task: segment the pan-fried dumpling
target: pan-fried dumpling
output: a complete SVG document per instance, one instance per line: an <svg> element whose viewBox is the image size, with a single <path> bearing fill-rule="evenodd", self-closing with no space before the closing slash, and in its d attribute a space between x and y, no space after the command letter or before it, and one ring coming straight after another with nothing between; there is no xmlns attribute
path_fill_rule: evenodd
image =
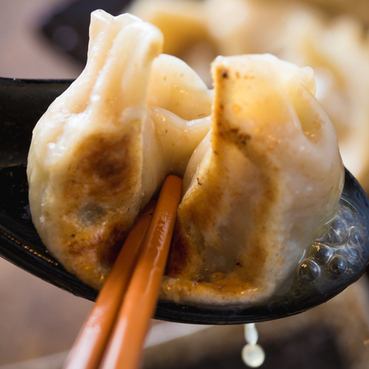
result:
<svg viewBox="0 0 369 369"><path fill-rule="evenodd" d="M213 65L214 95L191 68L175 57L161 54L162 36L157 28L129 15L113 17L102 11L92 13L88 60L85 70L69 89L54 102L35 127L28 162L29 197L33 221L44 243L66 268L95 289L101 286L126 235L137 216L159 188L166 175L173 173L184 177L185 190L178 211L178 218L171 256L162 292L163 298L192 302L201 301L218 303L242 300L246 302L258 301L272 293L297 264L306 249L335 212L341 192L344 173L331 123L314 98L313 70L299 68L269 55L229 57L219 57Z"/></svg>
<svg viewBox="0 0 369 369"><path fill-rule="evenodd" d="M162 44L162 35L158 29L130 15L113 17L102 11L97 11L92 14L88 60L86 67L80 76L63 95L57 98L35 127L28 160L29 198L33 221L43 241L64 266L85 282L98 289L109 270L117 250L137 215L150 199L168 172L172 172L183 175L187 162L196 146L208 132L211 97L209 91L201 80L186 64L172 56L160 55Z"/></svg>
<svg viewBox="0 0 369 369"><path fill-rule="evenodd" d="M367 101L367 91L369 87L369 60L368 33L358 19L346 17L329 18L318 8L306 6L299 1L224 0L205 0L197 4L204 30L198 33L196 44L202 46L193 53L193 45L189 46L181 35L186 34L186 29L194 37L192 32L195 28L189 23L183 23L179 35L174 28L168 28L163 20L170 16L173 24L182 17L183 12L192 19L200 19L184 9L192 9L193 1L189 0L138 0L138 6L133 6L133 11L137 11L146 19L155 23L163 32L165 38L169 35L172 40L176 38L177 46L176 53L183 56L189 53L195 57L186 59L201 75L208 83L209 75L208 62L217 55L236 55L248 53L270 53L301 66L309 65L315 69L317 83L317 98L329 115L336 129L342 157L346 167L355 175L369 193L369 156L367 152L367 143L369 139L369 105ZM362 18L368 17L364 9L368 9L368 1L358 0L348 3L337 0L306 0L305 3L321 3L333 9L349 11Z"/></svg>
<svg viewBox="0 0 369 369"><path fill-rule="evenodd" d="M322 110L314 97L314 83L312 69L300 68L269 55L230 57L218 57L212 66L215 89L211 131L193 154L185 173L185 193L178 211L177 238L172 249L171 261L163 292L167 298L193 302L245 301L252 302L269 296L298 264L306 249L320 233L324 224L332 218L336 211L342 188L344 174L333 127L328 117Z"/></svg>

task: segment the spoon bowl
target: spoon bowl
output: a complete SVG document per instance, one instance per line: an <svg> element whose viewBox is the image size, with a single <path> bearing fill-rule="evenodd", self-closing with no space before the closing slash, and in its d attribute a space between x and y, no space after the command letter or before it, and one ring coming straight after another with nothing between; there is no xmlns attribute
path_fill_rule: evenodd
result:
<svg viewBox="0 0 369 369"><path fill-rule="evenodd" d="M158 319L187 323L216 324L237 324L276 319L296 314L327 301L361 277L369 262L369 202L363 190L353 176L346 170L344 188L336 217L326 226L324 234L313 243L296 270L285 282L281 288L267 301L252 305L235 304L211 305L204 304L186 305L168 301L159 300L155 316ZM27 155L31 139L33 127L52 101L70 85L71 81L43 80L20 80L0 78L0 255L21 268L45 280L78 296L91 300L96 298L98 292L86 285L64 269L62 265L50 255L40 239L32 223L28 202L28 188L26 172Z"/></svg>

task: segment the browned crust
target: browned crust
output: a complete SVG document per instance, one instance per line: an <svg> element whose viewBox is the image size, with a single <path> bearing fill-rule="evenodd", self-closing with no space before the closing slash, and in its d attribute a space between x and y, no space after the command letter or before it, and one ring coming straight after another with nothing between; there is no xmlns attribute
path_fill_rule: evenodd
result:
<svg viewBox="0 0 369 369"><path fill-rule="evenodd" d="M65 173L65 181L62 186L61 195L63 201L61 214L63 215L58 226L59 238L63 262L70 270L82 279L95 287L99 287L111 266L121 246L129 228L139 209L126 209L124 205L130 203L129 197L137 191L138 182L137 169L132 163L137 160L133 134L114 135L116 136L96 134L91 136L75 149L74 154L78 160L68 167Z"/></svg>

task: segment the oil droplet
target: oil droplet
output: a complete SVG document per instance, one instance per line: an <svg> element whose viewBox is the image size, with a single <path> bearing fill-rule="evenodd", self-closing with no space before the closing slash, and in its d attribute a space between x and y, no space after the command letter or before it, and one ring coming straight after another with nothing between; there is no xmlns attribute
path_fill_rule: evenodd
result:
<svg viewBox="0 0 369 369"><path fill-rule="evenodd" d="M258 333L256 327L254 323L249 323L251 324L246 324L244 328L244 334L246 342L250 344L254 345L257 343L258 339Z"/></svg>
<svg viewBox="0 0 369 369"><path fill-rule="evenodd" d="M335 275L343 274L346 270L347 268L347 264L344 258L340 256L336 256L330 261L329 266L329 268L332 274Z"/></svg>
<svg viewBox="0 0 369 369"><path fill-rule="evenodd" d="M242 350L241 355L243 362L248 366L254 368L260 367L264 363L265 359L265 355L264 351L261 346L257 344L258 338L258 333L255 324L251 323L252 324L245 324L244 329L244 334L246 342L247 343Z"/></svg>
<svg viewBox="0 0 369 369"><path fill-rule="evenodd" d="M307 281L312 281L318 278L320 274L320 268L318 264L312 260L308 259L306 259L300 264L299 271L299 275L302 280Z"/></svg>
<svg viewBox="0 0 369 369"><path fill-rule="evenodd" d="M326 264L329 261L333 254L333 250L329 247L323 244L319 243L315 243L312 247L312 252L314 259L318 262L322 264Z"/></svg>
<svg viewBox="0 0 369 369"><path fill-rule="evenodd" d="M245 345L242 351L242 359L244 363L248 366L252 368L256 368L261 366L264 363L265 359L265 355L264 351L259 345L258 345L249 344Z"/></svg>

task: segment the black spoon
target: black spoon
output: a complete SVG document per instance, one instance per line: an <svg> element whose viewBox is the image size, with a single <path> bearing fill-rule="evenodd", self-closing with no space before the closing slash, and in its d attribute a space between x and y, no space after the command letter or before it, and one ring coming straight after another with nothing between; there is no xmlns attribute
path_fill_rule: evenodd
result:
<svg viewBox="0 0 369 369"><path fill-rule="evenodd" d="M359 278L364 273L369 261L369 202L364 192L353 176L346 170L345 185L337 218L327 228L324 236L313 244L296 272L288 278L276 295L262 304L249 306L239 305L230 305L216 306L200 305L192 306L163 301L159 301L155 318L179 322L211 324L232 324L275 319L295 314L322 303L333 297ZM33 127L50 103L68 87L71 81L50 81L4 79L0 77L0 255L25 270L43 279L76 295L92 300L96 298L97 292L80 281L61 266L49 253L40 240L30 218L28 203L28 188L26 176L26 160Z"/></svg>

